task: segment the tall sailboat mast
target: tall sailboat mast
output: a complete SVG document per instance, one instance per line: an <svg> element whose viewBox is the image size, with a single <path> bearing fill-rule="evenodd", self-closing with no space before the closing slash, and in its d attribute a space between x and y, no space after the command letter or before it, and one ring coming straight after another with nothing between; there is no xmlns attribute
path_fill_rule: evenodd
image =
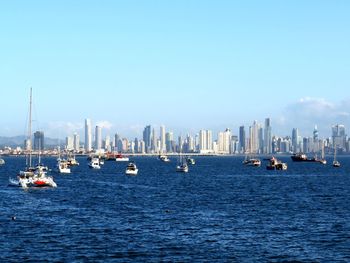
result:
<svg viewBox="0 0 350 263"><path fill-rule="evenodd" d="M29 144L29 167L32 167L32 142L31 138L32 130L31 124L32 126L32 86L30 89L30 97L29 112L29 116L28 133L28 139L27 137Z"/></svg>

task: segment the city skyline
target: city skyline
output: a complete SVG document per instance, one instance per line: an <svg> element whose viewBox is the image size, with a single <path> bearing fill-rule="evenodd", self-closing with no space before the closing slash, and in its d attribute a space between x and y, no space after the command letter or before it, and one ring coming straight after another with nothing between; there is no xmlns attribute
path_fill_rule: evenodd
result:
<svg viewBox="0 0 350 263"><path fill-rule="evenodd" d="M12 113L3 115L0 128L0 135L9 136L24 134L29 87L33 87L34 115L38 129L43 130L52 137L62 137L84 127L83 119L88 116L103 127L138 136L145 124L159 125L163 124L176 132L184 130L191 132L204 128L219 131L227 127L233 129L243 124L248 125L251 120L262 120L268 115L273 121L273 127L287 135L296 123L303 134L318 124L320 134L327 134L330 126L337 123L350 124L350 97L346 94L350 83L348 76L350 56L350 22L348 18L349 2L306 1L280 2L276 1L220 2L205 1L147 2L140 1L130 2L107 1L100 3L77 1L73 4L68 1L49 3L33 1L27 3L8 2L3 4L0 13L4 41L0 43L2 63L0 67L2 98L2 108Z"/></svg>

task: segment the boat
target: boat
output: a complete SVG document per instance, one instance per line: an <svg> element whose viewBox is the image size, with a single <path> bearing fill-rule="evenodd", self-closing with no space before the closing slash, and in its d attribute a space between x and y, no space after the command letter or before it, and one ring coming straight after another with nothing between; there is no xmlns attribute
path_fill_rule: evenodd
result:
<svg viewBox="0 0 350 263"><path fill-rule="evenodd" d="M127 166L126 169L125 173L127 174L125 175L137 175L138 173L138 169L135 163L134 162L130 162Z"/></svg>
<svg viewBox="0 0 350 263"><path fill-rule="evenodd" d="M98 158L92 158L88 165L90 168L95 169L99 169L101 168L100 163L100 159Z"/></svg>
<svg viewBox="0 0 350 263"><path fill-rule="evenodd" d="M336 159L336 152L337 154L336 145L334 148L334 154L333 167L340 167L341 166L340 162Z"/></svg>
<svg viewBox="0 0 350 263"><path fill-rule="evenodd" d="M176 172L178 172L187 173L189 170L189 168L186 161L185 162L180 152L179 157L179 161L176 167Z"/></svg>
<svg viewBox="0 0 350 263"><path fill-rule="evenodd" d="M256 158L246 158L243 162L244 165L249 166L253 166L257 167L261 166L261 160Z"/></svg>
<svg viewBox="0 0 350 263"><path fill-rule="evenodd" d="M63 173L67 174L71 173L70 165L69 164L67 160L58 160L57 166L58 170L59 173Z"/></svg>
<svg viewBox="0 0 350 263"><path fill-rule="evenodd" d="M286 163L284 163L279 160L278 160L274 157L273 157L269 160L269 164L266 167L267 170L287 170L287 166L288 167Z"/></svg>
<svg viewBox="0 0 350 263"><path fill-rule="evenodd" d="M291 156L292 161L297 162L320 162L320 159L317 158L317 155L314 155L316 156L312 158L308 158L306 154L302 153L296 153Z"/></svg>
<svg viewBox="0 0 350 263"><path fill-rule="evenodd" d="M160 160L163 162L170 162L170 160L167 155L159 155L158 159L159 157L159 161Z"/></svg>
<svg viewBox="0 0 350 263"><path fill-rule="evenodd" d="M194 158L188 157L186 157L186 160L187 164L191 165L195 165L196 162L195 162Z"/></svg>
<svg viewBox="0 0 350 263"><path fill-rule="evenodd" d="M76 160L75 155L71 156L68 156L67 161L68 165L71 166L78 166L79 164L80 163Z"/></svg>
<svg viewBox="0 0 350 263"><path fill-rule="evenodd" d="M319 159L319 162L324 165L328 164L327 163L327 162L325 158L324 147L324 143L322 143L321 155L321 159Z"/></svg>
<svg viewBox="0 0 350 263"><path fill-rule="evenodd" d="M292 155L291 158L294 162L304 162L308 160L307 155L303 153L296 153Z"/></svg>
<svg viewBox="0 0 350 263"><path fill-rule="evenodd" d="M253 153L252 148L253 150L252 144L250 139L249 150L249 155L246 155L244 160L243 163L242 161L243 165L248 166L260 167L261 165L261 160L252 156L252 151Z"/></svg>
<svg viewBox="0 0 350 263"><path fill-rule="evenodd" d="M0 165L4 165L5 163L4 159L0 158Z"/></svg>
<svg viewBox="0 0 350 263"><path fill-rule="evenodd" d="M58 187L54 180L52 176L47 176L48 168L40 163L40 150L39 153L39 164L34 167L32 165L32 151L31 144L30 142L29 152L26 159L26 168L24 171L20 171L17 176L18 180L18 184L24 189L32 187ZM27 139L29 143L31 140L31 136L32 114L32 87L30 90L30 100L29 115L28 132Z"/></svg>
<svg viewBox="0 0 350 263"><path fill-rule="evenodd" d="M129 158L125 156L124 156L121 154L116 154L115 160L117 161L115 162L128 162L129 160Z"/></svg>

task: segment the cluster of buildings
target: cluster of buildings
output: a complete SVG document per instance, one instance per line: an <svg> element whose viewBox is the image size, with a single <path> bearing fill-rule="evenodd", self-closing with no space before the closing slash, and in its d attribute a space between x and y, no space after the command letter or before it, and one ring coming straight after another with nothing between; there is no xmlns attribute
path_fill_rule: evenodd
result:
<svg viewBox="0 0 350 263"><path fill-rule="evenodd" d="M152 125L148 125L143 129L142 137L131 140L117 133L112 137L108 135L104 137L102 135L103 128L97 124L93 129L92 123L90 119L85 119L84 137L82 141L79 134L75 133L71 136L66 137L65 146L66 150L78 153L87 154L93 152L114 152L140 154L176 153L180 152L187 153L210 154L268 154L301 152L308 153L317 153L324 149L327 152L333 152L334 148L337 148L338 152L350 152L350 139L347 137L344 125L336 125L332 126L332 136L328 138L324 139L319 138L317 126L316 125L310 137L302 137L296 127L292 131L291 136L280 137L272 134L271 122L270 118L266 118L263 124L254 121L250 127L240 126L236 135L228 128L223 131L218 132L214 138L213 131L204 129L193 135L189 134L182 136L175 137L173 131L167 131L164 125L159 126L159 134ZM47 149L43 131L37 131L34 133L33 150L43 150ZM24 147L28 150L32 146L30 140L26 140Z"/></svg>

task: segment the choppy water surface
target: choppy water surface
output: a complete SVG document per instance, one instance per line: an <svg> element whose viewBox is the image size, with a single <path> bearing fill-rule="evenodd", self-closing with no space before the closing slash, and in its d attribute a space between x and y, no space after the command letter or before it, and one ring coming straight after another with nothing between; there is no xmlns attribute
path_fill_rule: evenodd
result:
<svg viewBox="0 0 350 263"><path fill-rule="evenodd" d="M134 157L139 169L139 176L124 176L126 163L106 162L101 170L90 170L84 157L79 159L80 167L73 167L71 175L60 175L52 172L58 185L58 189L33 189L26 191L9 185L9 176L13 175L24 166L24 158L5 157L6 165L0 168L0 227L0 262L35 262L42 261L79 262L83 261L100 262L190 261L273 262L289 261L316 262L350 262L350 164L349 157L339 157L343 167L336 169L329 164L325 166L312 163L292 163L289 157L281 158L289 163L288 171L267 171L264 164L259 168L242 167L242 157L196 157L197 165L191 166L188 174L175 173L176 159L169 163L163 163L152 157ZM47 158L44 163L54 168L55 158ZM16 216L16 220L11 220L11 216Z"/></svg>

